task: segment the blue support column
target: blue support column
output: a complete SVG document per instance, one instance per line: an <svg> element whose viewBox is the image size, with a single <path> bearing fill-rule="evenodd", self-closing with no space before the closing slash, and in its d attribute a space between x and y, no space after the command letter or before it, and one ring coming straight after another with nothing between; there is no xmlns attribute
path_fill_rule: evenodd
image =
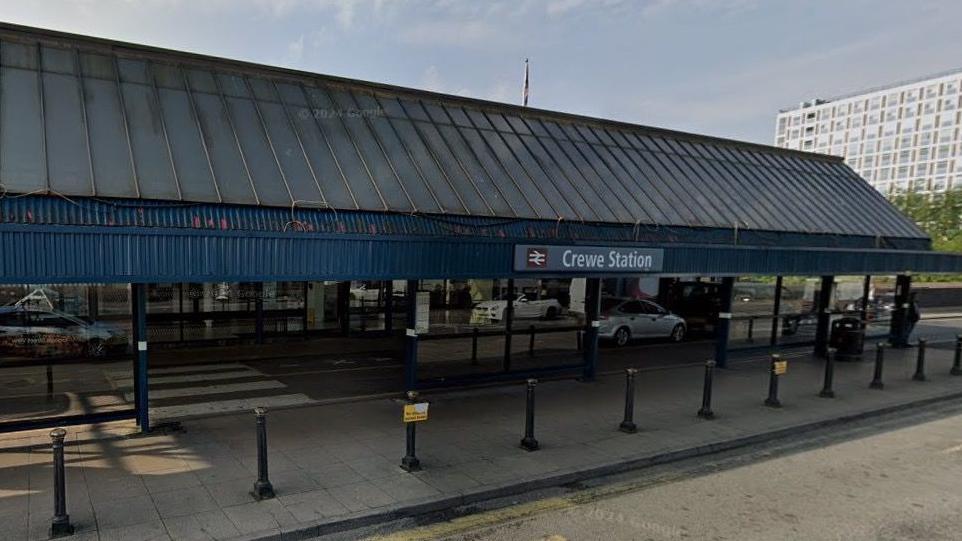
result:
<svg viewBox="0 0 962 541"><path fill-rule="evenodd" d="M582 381L593 381L597 370L600 305L601 293L601 281L597 278L587 278L585 288L585 304L586 326L584 342L584 359Z"/></svg>
<svg viewBox="0 0 962 541"><path fill-rule="evenodd" d="M773 310L772 327L770 337L770 347L774 352L777 348L779 339L779 333L781 325L781 320L780 316L781 312L781 305L783 285L783 277L780 275L776 277L774 296Z"/></svg>
<svg viewBox="0 0 962 541"><path fill-rule="evenodd" d="M146 284L132 284L133 329L135 357L134 373L135 377L135 399L136 421L142 432L149 432L150 428L149 419L148 378L147 338L146 323Z"/></svg>
<svg viewBox="0 0 962 541"><path fill-rule="evenodd" d="M718 317L715 330L715 363L718 368L727 368L727 363L730 331L732 312L732 297L733 293L734 277L724 277L719 288L720 304Z"/></svg>
<svg viewBox="0 0 962 541"><path fill-rule="evenodd" d="M815 355L825 357L828 355L830 319L830 307L833 295L834 280L835 276L822 276L815 309L816 309L817 323L815 339Z"/></svg>
<svg viewBox="0 0 962 541"><path fill-rule="evenodd" d="M416 328L417 324L417 302L418 280L407 280L406 297L407 311L406 326L404 368L405 391L417 390L417 363L418 341Z"/></svg>
<svg viewBox="0 0 962 541"><path fill-rule="evenodd" d="M900 348L908 347L908 326L908 309L910 300L911 286L911 276L907 274L900 274L896 278L894 301L895 307L892 314L890 325L890 343L893 347Z"/></svg>

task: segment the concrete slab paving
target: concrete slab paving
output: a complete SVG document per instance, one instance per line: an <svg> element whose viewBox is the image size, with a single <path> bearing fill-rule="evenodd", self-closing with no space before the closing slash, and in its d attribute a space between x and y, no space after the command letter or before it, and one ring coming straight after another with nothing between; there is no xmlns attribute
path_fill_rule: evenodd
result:
<svg viewBox="0 0 962 541"><path fill-rule="evenodd" d="M253 415L247 414L186 421L181 432L115 439L130 427L105 425L81 435L71 427L66 451L68 510L79 534L73 539L176 540L253 538L448 501L458 501L492 491L508 491L519 483L549 483L564 476L696 449L703 453L720 444L922 401L962 397L962 378L948 375L952 353L950 349L930 348L928 359L929 382L913 382L915 350L888 351L884 391L869 390L872 362L836 363L835 398L820 398L824 362L807 356L791 359L780 389L783 408L764 407L768 379L767 362L745 362L717 372L713 406L718 418L708 421L694 415L701 402L702 366L642 371L637 379L635 420L640 432L627 435L616 430L623 411L624 379L621 375L601 376L596 382L546 381L538 385L536 434L543 448L531 454L518 448L523 429L524 388L520 384L450 392L427 392L422 396L431 402L431 419L418 425L418 453L424 471L411 474L398 468L404 449L404 428L400 420L401 402L392 398L268 412L271 477L278 498L257 502L248 495L256 476ZM52 511L52 473L50 448L23 446L44 441L41 434L15 436L19 446L0 438L0 519L7 519L4 539L45 539ZM91 432L108 437L91 440Z"/></svg>

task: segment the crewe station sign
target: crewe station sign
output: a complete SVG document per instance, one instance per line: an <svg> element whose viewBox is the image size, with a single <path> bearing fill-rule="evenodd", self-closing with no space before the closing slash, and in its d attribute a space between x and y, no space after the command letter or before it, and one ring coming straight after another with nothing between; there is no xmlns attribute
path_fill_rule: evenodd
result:
<svg viewBox="0 0 962 541"><path fill-rule="evenodd" d="M663 250L615 247L540 245L515 245L514 258L514 270L520 272L557 271L566 272L615 273L636 273L657 272L662 269L663 257Z"/></svg>

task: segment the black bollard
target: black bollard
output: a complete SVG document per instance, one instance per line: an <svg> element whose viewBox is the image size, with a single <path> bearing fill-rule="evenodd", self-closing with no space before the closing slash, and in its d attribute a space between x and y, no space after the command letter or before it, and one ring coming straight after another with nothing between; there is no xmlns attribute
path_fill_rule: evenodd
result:
<svg viewBox="0 0 962 541"><path fill-rule="evenodd" d="M251 495L257 500L261 500L274 498L275 494L271 483L268 477L267 441L266 424L266 409L262 407L256 407L254 411L256 422L257 456L257 473L258 477L252 488Z"/></svg>
<svg viewBox="0 0 962 541"><path fill-rule="evenodd" d="M873 378L869 386L872 389L876 389L880 390L884 388L884 384L882 380L884 359L884 354L885 342L878 342L877 346Z"/></svg>
<svg viewBox="0 0 962 541"><path fill-rule="evenodd" d="M767 407L780 408L782 405L778 397L779 380L780 376L777 370L777 363L781 362L781 356L777 354L772 354L771 357L769 373L770 375L769 382L768 395L764 403Z"/></svg>
<svg viewBox="0 0 962 541"><path fill-rule="evenodd" d="M474 366L478 364L478 349L479 329L476 327L474 327L472 333L472 345L471 362Z"/></svg>
<svg viewBox="0 0 962 541"><path fill-rule="evenodd" d="M626 433L636 433L637 427L633 421L634 407L635 383L635 376L638 371L633 368L626 368L626 388L624 414L624 418L619 426L619 430Z"/></svg>
<svg viewBox="0 0 962 541"><path fill-rule="evenodd" d="M66 509L64 450L64 441L67 431L62 428L56 428L49 433L52 440L52 446L54 465L54 514L49 532L50 538L68 536L74 534L74 527L70 522Z"/></svg>
<svg viewBox="0 0 962 541"><path fill-rule="evenodd" d="M401 468L408 472L421 471L420 460L416 457L416 422L406 422L406 453L401 462ZM416 391L408 391L406 395L408 405L415 405L418 394Z"/></svg>
<svg viewBox="0 0 962 541"><path fill-rule="evenodd" d="M526 402L525 425L525 431L524 436L519 445L526 451L535 451L539 449L539 444L534 435L534 416L536 379L528 379L526 382Z"/></svg>
<svg viewBox="0 0 962 541"><path fill-rule="evenodd" d="M534 357L535 353L534 354L535 348L535 326L532 324L529 328L530 335L529 342L529 357Z"/></svg>
<svg viewBox="0 0 962 541"><path fill-rule="evenodd" d="M753 343L754 341L753 336L754 328L754 324L755 318L750 316L748 324L747 339L748 342Z"/></svg>
<svg viewBox="0 0 962 541"><path fill-rule="evenodd" d="M833 389L834 371L835 356L836 352L835 348L829 348L825 360L825 367L823 387L819 394L820 397L827 398L834 398L835 394Z"/></svg>
<svg viewBox="0 0 962 541"><path fill-rule="evenodd" d="M713 377L714 369L716 365L715 360L708 360L705 365L705 369L703 391L702 404L701 408L697 413L698 416L705 419L713 419L715 416L711 408Z"/></svg>
<svg viewBox="0 0 962 541"><path fill-rule="evenodd" d="M957 335L955 349L953 364L949 374L956 376L962 375L962 335Z"/></svg>
<svg viewBox="0 0 962 541"><path fill-rule="evenodd" d="M926 381L925 368L925 357L927 344L927 340L924 338L918 338L918 351L916 365L916 370L912 380L919 381Z"/></svg>

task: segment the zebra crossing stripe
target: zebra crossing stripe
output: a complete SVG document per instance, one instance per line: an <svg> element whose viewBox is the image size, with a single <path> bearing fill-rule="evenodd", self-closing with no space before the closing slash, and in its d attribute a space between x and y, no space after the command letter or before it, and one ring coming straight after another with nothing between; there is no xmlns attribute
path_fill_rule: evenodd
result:
<svg viewBox="0 0 962 541"><path fill-rule="evenodd" d="M256 370L248 369L246 370L205 374L194 374L170 376L149 376L149 382L152 385L201 382L257 377L264 375ZM114 379L115 388L119 390L133 389L134 381L132 377Z"/></svg>
<svg viewBox="0 0 962 541"><path fill-rule="evenodd" d="M181 388L149 390L149 399L162 399L205 396L238 392L257 391L271 389L286 388L286 385L276 380L253 381L252 382L217 385L201 385ZM125 394L125 398L129 401L133 400L134 394L130 392Z"/></svg>
<svg viewBox="0 0 962 541"><path fill-rule="evenodd" d="M255 407L273 408L313 404L318 402L303 394L291 394L289 395L280 395L226 400L200 403L155 407L150 408L152 416L156 419L176 419L180 418L202 416L221 413L227 413L251 410Z"/></svg>

